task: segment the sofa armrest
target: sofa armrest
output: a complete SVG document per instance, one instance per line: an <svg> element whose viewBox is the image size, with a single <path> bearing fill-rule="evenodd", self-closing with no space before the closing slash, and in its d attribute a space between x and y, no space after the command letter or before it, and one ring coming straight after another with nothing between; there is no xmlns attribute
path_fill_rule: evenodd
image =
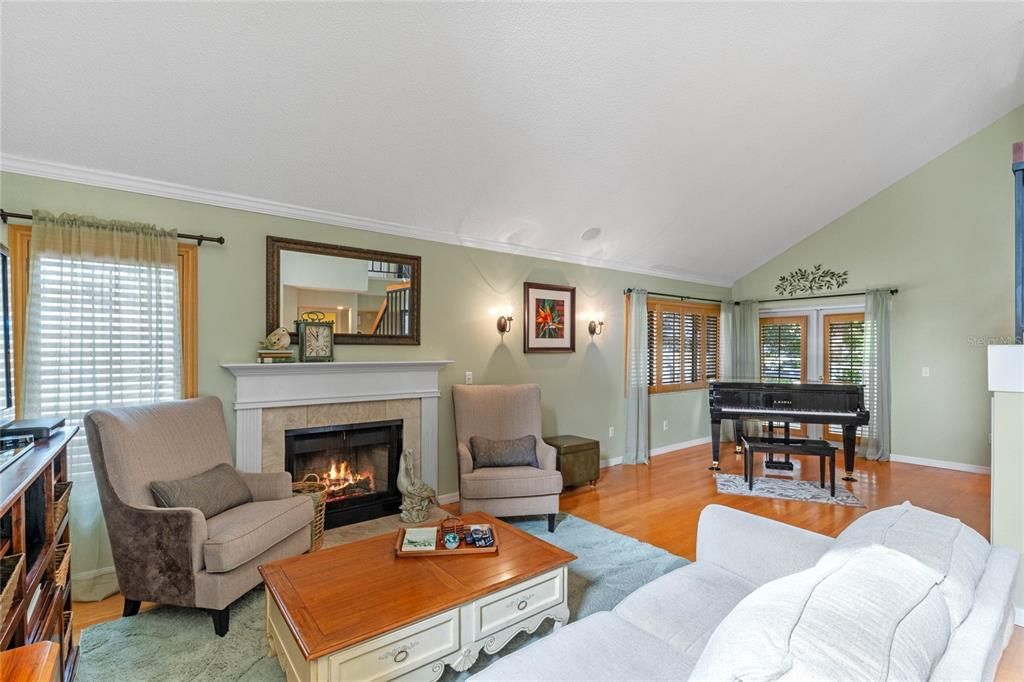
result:
<svg viewBox="0 0 1024 682"><path fill-rule="evenodd" d="M557 449L542 440L538 439L536 447L536 451L539 467L543 470L547 470L552 471L557 469Z"/></svg>
<svg viewBox="0 0 1024 682"><path fill-rule="evenodd" d="M119 504L105 511L110 540L120 590L126 598L192 607L195 597L193 576L204 568L203 545L208 538L207 520L198 509L181 507L168 508Z"/></svg>
<svg viewBox="0 0 1024 682"><path fill-rule="evenodd" d="M698 525L696 554L697 561L712 563L758 585L812 567L832 544L832 538L769 519L718 505L708 505L702 510Z"/></svg>
<svg viewBox="0 0 1024 682"><path fill-rule="evenodd" d="M459 464L459 475L471 473L474 469L472 456L467 446L463 443L459 442L457 445Z"/></svg>
<svg viewBox="0 0 1024 682"><path fill-rule="evenodd" d="M292 495L292 478L289 472L278 472L258 473L238 471L242 478L252 493L253 501L264 501L286 499Z"/></svg>

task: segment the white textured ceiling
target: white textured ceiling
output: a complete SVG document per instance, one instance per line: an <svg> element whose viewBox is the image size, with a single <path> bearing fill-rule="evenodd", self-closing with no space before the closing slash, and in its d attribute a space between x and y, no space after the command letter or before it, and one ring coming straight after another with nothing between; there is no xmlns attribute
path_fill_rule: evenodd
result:
<svg viewBox="0 0 1024 682"><path fill-rule="evenodd" d="M278 202L283 213L316 208L326 220L493 248L503 248L688 279L729 283L1024 102L1024 3L870 4L255 4L65 4L2 3L1 149L5 167L46 173L50 162L121 174L126 185L142 178ZM603 234L590 242L581 233L598 226Z"/></svg>

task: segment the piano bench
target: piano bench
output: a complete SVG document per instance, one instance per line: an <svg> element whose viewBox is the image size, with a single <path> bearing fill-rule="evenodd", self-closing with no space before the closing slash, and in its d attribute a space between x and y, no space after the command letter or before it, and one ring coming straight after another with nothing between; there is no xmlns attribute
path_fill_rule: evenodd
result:
<svg viewBox="0 0 1024 682"><path fill-rule="evenodd" d="M744 454L744 479L748 484L748 489L752 490L754 479L754 453L758 451L765 452L769 457L774 454L785 454L787 463L790 455L813 455L819 457L820 487L825 488L826 459L828 468L830 487L830 495L835 498L835 458L837 447L828 441L808 439L795 439L781 440L776 437L763 437L741 436L741 443Z"/></svg>

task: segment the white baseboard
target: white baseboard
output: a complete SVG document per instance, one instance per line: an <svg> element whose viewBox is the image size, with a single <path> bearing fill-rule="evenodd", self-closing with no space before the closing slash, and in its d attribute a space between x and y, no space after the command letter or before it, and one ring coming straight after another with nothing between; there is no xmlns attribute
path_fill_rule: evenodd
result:
<svg viewBox="0 0 1024 682"><path fill-rule="evenodd" d="M437 497L438 503L442 505L452 503L459 502L460 496L458 492L454 493L439 495Z"/></svg>
<svg viewBox="0 0 1024 682"><path fill-rule="evenodd" d="M964 472L991 475L991 467L934 459L903 455L893 453L890 456L890 461L900 463L904 463L960 471Z"/></svg>
<svg viewBox="0 0 1024 682"><path fill-rule="evenodd" d="M708 436L681 442L675 443L651 449L650 456L657 456L700 445L710 443L712 438Z"/></svg>
<svg viewBox="0 0 1024 682"><path fill-rule="evenodd" d="M650 456L658 456L684 449L708 443L712 440L708 436L658 447L650 450ZM617 465L623 463L623 457L619 456L600 461L601 468L605 468Z"/></svg>

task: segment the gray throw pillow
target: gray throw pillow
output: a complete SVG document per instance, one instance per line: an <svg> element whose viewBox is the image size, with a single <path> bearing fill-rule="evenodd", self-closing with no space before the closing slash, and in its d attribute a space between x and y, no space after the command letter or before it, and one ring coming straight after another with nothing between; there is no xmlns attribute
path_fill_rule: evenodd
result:
<svg viewBox="0 0 1024 682"><path fill-rule="evenodd" d="M474 468L492 467L525 466L540 467L536 455L536 438L532 435L510 440L492 440L477 436L470 437L470 447Z"/></svg>
<svg viewBox="0 0 1024 682"><path fill-rule="evenodd" d="M234 467L228 464L219 464L213 468L190 478L168 481L154 481L149 484L157 507L165 508L178 507L197 508L208 519L227 510L252 501L252 494L242 478Z"/></svg>

